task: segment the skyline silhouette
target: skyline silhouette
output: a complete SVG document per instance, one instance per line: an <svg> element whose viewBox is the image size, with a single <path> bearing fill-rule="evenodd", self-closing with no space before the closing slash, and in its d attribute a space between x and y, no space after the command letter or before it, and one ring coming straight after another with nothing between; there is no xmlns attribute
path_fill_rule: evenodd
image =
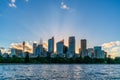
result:
<svg viewBox="0 0 120 80"><path fill-rule="evenodd" d="M101 58L103 55L103 59L106 55L106 57L109 56L113 57L113 56L109 54L104 50L103 51L102 46L94 45L96 46L90 47L86 46L88 45L87 41L88 43L87 39L82 39L78 40L80 41L80 44L79 44L75 41L77 41L75 37L76 36L69 36L68 43L68 45L64 44L64 42L65 44L64 39L62 39L57 42L55 42L55 38L53 37L47 40L49 41L46 43L43 42L41 38L39 42L31 42L31 44L29 44L29 42L24 41L21 43L17 43L11 44L11 47L9 48L9 52L5 51L4 53L1 49L0 52L3 54L8 54L12 57L13 55L20 56L21 56L22 53L24 56L24 52L28 52L34 56L34 55L39 56L42 54L43 55L45 55L51 53L55 55L56 53L59 57L59 55L67 54L66 55L70 54L69 55L71 54L72 58L75 55L81 55L82 57L89 56L90 58L95 57L97 58L97 55L99 59L101 55ZM78 44L79 46L80 47L75 46ZM94 52L97 50L99 52Z"/></svg>
<svg viewBox="0 0 120 80"><path fill-rule="evenodd" d="M54 41L57 42L61 39L65 39L65 44L68 45L68 36L75 36L76 38L76 42L77 42L76 46L79 47L80 42L79 41L80 39L84 39L84 38L88 40L88 47L92 47L96 45L100 46L104 46L103 48L110 54L114 56L120 56L120 37L117 35L120 34L119 30L120 22L119 24L120 18L120 4L119 6L120 1L118 0L96 0L90 0L92 1L86 0L34 0L6 0L0 0L0 28L1 32L0 37L0 47L6 48L10 48L11 44L18 43L25 41L29 42L30 41L34 41L38 40L39 42L39 38L43 38L43 41L47 42L48 39L52 36L54 36L56 40Z"/></svg>

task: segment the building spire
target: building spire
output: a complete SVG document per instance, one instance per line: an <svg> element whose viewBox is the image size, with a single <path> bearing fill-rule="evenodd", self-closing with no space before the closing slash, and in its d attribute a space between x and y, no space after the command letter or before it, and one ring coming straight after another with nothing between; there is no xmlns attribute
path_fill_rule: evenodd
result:
<svg viewBox="0 0 120 80"><path fill-rule="evenodd" d="M43 41L41 37L40 39L40 43L38 44L42 45L43 43Z"/></svg>

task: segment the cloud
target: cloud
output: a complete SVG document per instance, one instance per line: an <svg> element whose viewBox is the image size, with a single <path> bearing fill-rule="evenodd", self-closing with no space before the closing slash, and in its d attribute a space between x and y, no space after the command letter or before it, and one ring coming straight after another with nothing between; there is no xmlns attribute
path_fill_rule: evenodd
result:
<svg viewBox="0 0 120 80"><path fill-rule="evenodd" d="M15 2L17 1L15 0L11 0L11 2L9 4L10 7L16 8Z"/></svg>
<svg viewBox="0 0 120 80"><path fill-rule="evenodd" d="M69 10L70 9L67 4L66 4L63 2L61 2L61 9L65 10Z"/></svg>
<svg viewBox="0 0 120 80"><path fill-rule="evenodd" d="M32 46L34 42L37 43L37 41L26 41L25 44L25 51L28 51L26 52L32 53L33 51L33 47ZM11 43L11 47L9 48L14 48L19 50L23 50L23 43ZM43 43L43 47L47 50L47 45L48 47L47 42L44 41Z"/></svg>
<svg viewBox="0 0 120 80"><path fill-rule="evenodd" d="M16 8L16 5L12 3L9 3L9 6L12 7Z"/></svg>
<svg viewBox="0 0 120 80"><path fill-rule="evenodd" d="M48 49L48 43L45 41L43 41L43 46L47 51Z"/></svg>
<svg viewBox="0 0 120 80"><path fill-rule="evenodd" d="M21 43L12 43L11 46L11 48L14 48L19 50L23 50L23 44ZM32 53L32 46L29 42L25 42L25 51Z"/></svg>
<svg viewBox="0 0 120 80"><path fill-rule="evenodd" d="M16 8L17 7L15 3L17 1L15 0L11 0L9 4L9 7ZM27 2L30 0L23 0Z"/></svg>
<svg viewBox="0 0 120 80"><path fill-rule="evenodd" d="M102 44L103 49L107 52L109 52L107 53L113 56L113 57L120 56L120 41L115 41L111 42Z"/></svg>
<svg viewBox="0 0 120 80"><path fill-rule="evenodd" d="M7 49L3 47L0 47L1 53L3 54L4 53L8 53L9 54L10 53L10 49Z"/></svg>

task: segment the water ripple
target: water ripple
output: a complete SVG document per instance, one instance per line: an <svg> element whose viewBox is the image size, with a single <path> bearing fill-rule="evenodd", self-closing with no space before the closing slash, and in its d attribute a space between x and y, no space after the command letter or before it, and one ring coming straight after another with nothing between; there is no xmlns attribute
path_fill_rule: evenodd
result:
<svg viewBox="0 0 120 80"><path fill-rule="evenodd" d="M36 65L26 65L22 64L20 65L0 65L0 80L120 80L120 65L93 65L89 64L85 65L86 64L81 65L75 64L62 65L58 64L54 65L56 64L48 65L50 64Z"/></svg>

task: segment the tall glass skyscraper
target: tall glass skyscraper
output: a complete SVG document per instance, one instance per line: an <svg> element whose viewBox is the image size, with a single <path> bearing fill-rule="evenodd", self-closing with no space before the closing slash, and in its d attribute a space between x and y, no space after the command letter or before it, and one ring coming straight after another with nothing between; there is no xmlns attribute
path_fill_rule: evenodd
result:
<svg viewBox="0 0 120 80"><path fill-rule="evenodd" d="M36 50L37 48L37 43L33 43L33 55L37 56Z"/></svg>
<svg viewBox="0 0 120 80"><path fill-rule="evenodd" d="M43 45L41 44L39 44L36 49L36 52L37 56L42 57L43 53Z"/></svg>
<svg viewBox="0 0 120 80"><path fill-rule="evenodd" d="M58 41L56 45L57 53L59 57L63 57L64 56L63 52L64 54L64 40L63 40L59 42Z"/></svg>
<svg viewBox="0 0 120 80"><path fill-rule="evenodd" d="M67 54L67 58L70 58L74 57L75 53L75 38L76 37L72 36L68 38L70 39L69 40L68 43L69 41L69 46Z"/></svg>
<svg viewBox="0 0 120 80"><path fill-rule="evenodd" d="M52 38L48 40L48 52L50 53L54 53L54 37L52 37Z"/></svg>
<svg viewBox="0 0 120 80"><path fill-rule="evenodd" d="M104 54L102 50L101 46L95 46L94 49L94 57L97 58L103 58L104 56L103 57Z"/></svg>

